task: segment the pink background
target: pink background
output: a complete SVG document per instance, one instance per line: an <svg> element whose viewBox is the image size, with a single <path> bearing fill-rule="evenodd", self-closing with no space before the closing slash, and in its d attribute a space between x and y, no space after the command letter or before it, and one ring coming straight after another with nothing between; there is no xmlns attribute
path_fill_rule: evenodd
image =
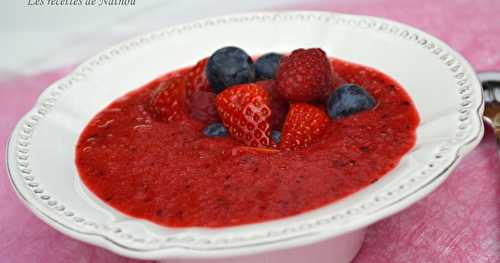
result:
<svg viewBox="0 0 500 263"><path fill-rule="evenodd" d="M421 201L402 212L370 227L364 245L354 262L358 263L371 262L500 262L500 165L493 134L488 129L479 147L469 154L447 180L437 190ZM500 70L500 0L451 0L437 1L433 0L403 1L377 0L342 0L338 1L327 1L284 8L289 9L312 9L380 16L396 20L415 26L440 38L464 55L470 61L477 71ZM2 210L0 218L0 262L137 262L113 254L105 250L68 238L41 222L22 205L11 188L5 172L4 158L0 158L0 206ZM41 91L49 84L69 71L73 67L69 66L48 72L0 80L0 138L1 142L0 155L4 156L4 145L17 120L30 108Z"/></svg>

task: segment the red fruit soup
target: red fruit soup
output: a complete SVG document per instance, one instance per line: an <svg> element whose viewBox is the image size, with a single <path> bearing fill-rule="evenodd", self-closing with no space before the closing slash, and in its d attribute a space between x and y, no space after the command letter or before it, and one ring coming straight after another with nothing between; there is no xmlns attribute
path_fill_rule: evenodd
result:
<svg viewBox="0 0 500 263"><path fill-rule="evenodd" d="M146 110L152 91L158 84L158 80L125 95L112 103L95 116L83 130L76 148L76 162L81 179L94 194L109 205L127 215L148 220L169 227L222 227L262 222L288 217L330 204L372 184L396 166L400 160L414 145L419 118L415 107L409 96L398 83L377 70L332 58L331 62L337 76L346 82L361 85L376 99L377 105L374 109L329 122L323 138L307 148L292 151L260 152L234 151L242 144L229 137L206 137L202 131L207 122L193 117L204 113L190 113L189 117L167 122L156 119ZM213 101L212 97L202 101ZM211 107L199 106L203 110Z"/></svg>

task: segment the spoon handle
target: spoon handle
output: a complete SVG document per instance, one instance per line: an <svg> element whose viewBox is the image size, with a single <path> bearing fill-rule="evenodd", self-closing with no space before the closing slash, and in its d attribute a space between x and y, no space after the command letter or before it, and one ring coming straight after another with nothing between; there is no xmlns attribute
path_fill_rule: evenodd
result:
<svg viewBox="0 0 500 263"><path fill-rule="evenodd" d="M485 122L491 125L494 130L496 136L497 146L498 151L500 156L500 72L483 72L478 75L482 83L485 103L485 107L484 118Z"/></svg>

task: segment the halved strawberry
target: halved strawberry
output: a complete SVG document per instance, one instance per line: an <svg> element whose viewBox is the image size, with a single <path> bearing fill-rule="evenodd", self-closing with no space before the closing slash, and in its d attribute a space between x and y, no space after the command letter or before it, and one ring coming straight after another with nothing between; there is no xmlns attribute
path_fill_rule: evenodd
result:
<svg viewBox="0 0 500 263"><path fill-rule="evenodd" d="M272 114L271 115L271 129L276 130L281 130L289 108L289 102L281 96L277 90L276 85L277 87L276 81L272 80L266 80L262 81L255 82L264 88L271 96L271 101L270 105Z"/></svg>
<svg viewBox="0 0 500 263"><path fill-rule="evenodd" d="M224 125L228 130L231 136L249 146L258 147L262 146L266 147L270 145L270 132L271 134L270 121L271 112L270 105L270 95L264 88L256 84L242 84L224 90L216 98L216 108Z"/></svg>
<svg viewBox="0 0 500 263"><path fill-rule="evenodd" d="M185 80L183 76L178 76L166 80L159 83L159 85L153 93L150 103L150 109L157 118L168 121L176 120L180 118L185 115L185 105L186 97Z"/></svg>
<svg viewBox="0 0 500 263"><path fill-rule="evenodd" d="M186 76L186 83L187 95L189 96L197 91L211 91L210 86L205 74L205 69L208 59L206 58L201 60L194 66L187 71Z"/></svg>
<svg viewBox="0 0 500 263"><path fill-rule="evenodd" d="M305 103L296 103L291 105L284 124L280 144L280 148L290 150L298 148L303 148L308 146L319 139L324 132L330 120L326 114L320 109L312 105Z"/></svg>

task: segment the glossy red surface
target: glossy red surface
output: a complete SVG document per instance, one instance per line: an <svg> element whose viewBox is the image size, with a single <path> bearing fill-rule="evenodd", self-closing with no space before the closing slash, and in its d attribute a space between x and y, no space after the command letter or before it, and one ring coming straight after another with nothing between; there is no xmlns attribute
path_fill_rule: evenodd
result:
<svg viewBox="0 0 500 263"><path fill-rule="evenodd" d="M323 138L318 142L305 149L272 153L245 152L233 150L241 144L230 138L210 138L203 135L202 130L205 125L191 117L169 123L156 120L146 110L151 91L158 84L157 80L116 100L91 120L81 135L76 150L76 162L81 178L88 188L106 203L124 213L135 217L147 219L159 224L171 227L220 227L261 222L296 215L331 203L371 184L396 166L403 155L411 149L415 142L415 131L419 121L418 114L410 98L399 84L382 73L370 68L334 59L332 64L337 74L347 82L362 85L374 96L378 103L374 109L339 120L331 121Z"/></svg>

